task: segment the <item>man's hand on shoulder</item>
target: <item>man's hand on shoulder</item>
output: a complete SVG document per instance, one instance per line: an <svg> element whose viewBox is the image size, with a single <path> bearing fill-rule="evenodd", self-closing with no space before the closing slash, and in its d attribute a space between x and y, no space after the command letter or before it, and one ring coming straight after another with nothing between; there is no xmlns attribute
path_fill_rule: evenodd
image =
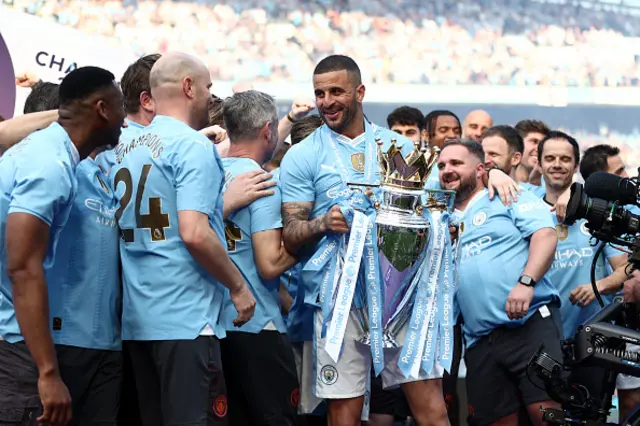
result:
<svg viewBox="0 0 640 426"><path fill-rule="evenodd" d="M276 192L272 188L278 184L273 178L273 174L264 172L262 169L258 169L238 175L229 183L223 196L225 217L237 210L242 208L250 204L254 201L260 198L272 195Z"/></svg>
<svg viewBox="0 0 640 426"><path fill-rule="evenodd" d="M502 171L494 168L487 171L485 185L488 188L490 201L491 199L492 201L497 192L497 194L504 205L510 206L512 202L517 202L517 197L521 192L518 183Z"/></svg>

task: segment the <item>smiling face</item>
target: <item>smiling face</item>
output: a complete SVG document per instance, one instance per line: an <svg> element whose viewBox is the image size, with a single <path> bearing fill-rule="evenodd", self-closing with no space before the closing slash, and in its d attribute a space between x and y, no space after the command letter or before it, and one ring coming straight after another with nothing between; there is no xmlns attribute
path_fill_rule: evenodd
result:
<svg viewBox="0 0 640 426"><path fill-rule="evenodd" d="M538 161L538 146L541 140L544 139L545 135L541 133L535 132L530 132L523 138L524 144L524 149L521 163L526 169L531 170L537 165Z"/></svg>
<svg viewBox="0 0 640 426"><path fill-rule="evenodd" d="M317 108L325 123L333 130L338 133L343 133L352 123L360 110L365 91L364 85L358 84L350 74L345 70L334 71L313 75L313 82Z"/></svg>
<svg viewBox="0 0 640 426"><path fill-rule="evenodd" d="M509 176L514 168L520 163L521 154L518 152L513 152L505 139L497 135L486 137L481 141L485 154L485 166L488 168L497 166L503 170Z"/></svg>
<svg viewBox="0 0 640 426"><path fill-rule="evenodd" d="M550 139L544 143L541 161L541 167L545 183L547 186L556 190L563 190L568 188L572 184L573 176L576 171L578 165L575 157L573 145L564 139Z"/></svg>
<svg viewBox="0 0 640 426"><path fill-rule="evenodd" d="M442 115L437 117L433 132L434 133L429 139L429 145L437 147L442 147L445 141L461 137L461 127L456 117L449 115Z"/></svg>
<svg viewBox="0 0 640 426"><path fill-rule="evenodd" d="M469 196L475 192L479 185L482 185L481 177L484 172L484 167L480 159L473 155L465 146L459 145L450 145L441 151L437 163L439 171L441 187L446 190L451 190L456 191L456 202L466 200Z"/></svg>

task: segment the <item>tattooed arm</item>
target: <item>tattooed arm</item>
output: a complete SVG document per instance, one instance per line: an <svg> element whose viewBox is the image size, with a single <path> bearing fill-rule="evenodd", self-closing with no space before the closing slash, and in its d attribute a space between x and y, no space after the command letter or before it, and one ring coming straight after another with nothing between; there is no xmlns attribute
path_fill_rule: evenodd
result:
<svg viewBox="0 0 640 426"><path fill-rule="evenodd" d="M310 214L313 203L307 202L289 202L282 205L283 230L283 236L285 247L289 253L297 253L302 247L307 245L312 246L327 232L345 233L348 232L348 227L346 222L340 211L339 207L335 206L327 213L309 221Z"/></svg>

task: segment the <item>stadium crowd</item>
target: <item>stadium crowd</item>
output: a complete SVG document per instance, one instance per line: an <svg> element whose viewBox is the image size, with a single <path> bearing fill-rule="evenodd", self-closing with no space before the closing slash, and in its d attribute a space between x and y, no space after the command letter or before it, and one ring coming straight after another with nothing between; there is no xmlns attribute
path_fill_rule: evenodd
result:
<svg viewBox="0 0 640 426"><path fill-rule="evenodd" d="M4 6L54 20L62 24L92 33L115 37L139 54L150 52L187 51L203 59L216 80L235 80L307 82L315 64L329 53L340 52L355 58L361 66L367 80L377 83L456 84L507 85L520 86L548 85L578 87L622 87L639 85L640 69L636 38L640 30L640 18L620 11L608 11L596 6L589 8L568 4L550 4L528 0L436 1L404 0L387 1L343 0L224 0L174 1L96 0L3 0Z"/></svg>

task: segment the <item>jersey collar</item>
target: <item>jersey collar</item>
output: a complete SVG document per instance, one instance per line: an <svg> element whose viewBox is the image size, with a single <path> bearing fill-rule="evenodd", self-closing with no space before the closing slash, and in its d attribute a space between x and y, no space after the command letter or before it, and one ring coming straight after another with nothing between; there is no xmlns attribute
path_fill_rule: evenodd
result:
<svg viewBox="0 0 640 426"><path fill-rule="evenodd" d="M72 159L75 165L77 165L79 162L80 161L79 152L76 146L70 141L69 142L69 150L72 157Z"/></svg>
<svg viewBox="0 0 640 426"><path fill-rule="evenodd" d="M488 194L488 189L484 188L471 199L464 210L457 209L455 210L456 214L463 215L465 212L470 210L474 204L478 202L481 199Z"/></svg>
<svg viewBox="0 0 640 426"><path fill-rule="evenodd" d="M330 129L336 138L336 140L340 142L341 143L354 147L358 145L365 140L365 138L366 132L364 132L358 136L356 138L352 139L344 135L338 133Z"/></svg>

